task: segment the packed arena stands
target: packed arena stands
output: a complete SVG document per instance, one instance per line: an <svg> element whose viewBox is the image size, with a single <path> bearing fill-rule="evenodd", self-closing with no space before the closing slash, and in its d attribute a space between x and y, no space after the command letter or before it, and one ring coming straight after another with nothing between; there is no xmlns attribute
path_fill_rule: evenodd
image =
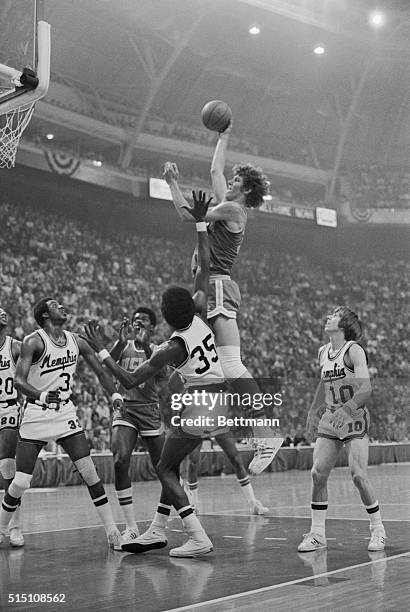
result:
<svg viewBox="0 0 410 612"><path fill-rule="evenodd" d="M410 324L408 311L410 271L405 261L348 257L338 258L337 267L325 259L318 261L281 246L273 245L268 249L262 245L260 251L244 249L233 275L240 284L243 300L240 322L243 355L250 371L260 379L270 379L283 393L283 405L273 410L289 440L302 443L306 415L318 380L316 358L318 347L327 341L323 334L324 317L335 304L347 303L359 312L366 326L367 348L374 389L370 407L372 416L371 439L379 441L408 441L406 422L406 383L409 373L407 354ZM58 297L70 312L69 329L81 332L83 324L91 318L98 319L104 326L106 335L114 341L122 317L131 313L137 305L150 305L159 314L159 296L169 284L180 283L190 286L190 246L182 240L165 240L138 230L137 224L114 214L109 219L73 211L53 212L37 204L4 201L0 204L2 265L0 272L4 308L10 313L12 334L20 339L35 328L32 311L36 299L49 295ZM90 444L96 450L108 450L110 435L108 406L104 393L91 372L82 365L79 370L75 401L80 419L86 430ZM155 339L159 342L168 336L166 326L162 323L157 328Z"/></svg>
<svg viewBox="0 0 410 612"><path fill-rule="evenodd" d="M355 202L375 208L406 209L410 208L410 174L407 170L375 164L366 164L362 163L357 165L350 175L350 181L352 192L352 198Z"/></svg>

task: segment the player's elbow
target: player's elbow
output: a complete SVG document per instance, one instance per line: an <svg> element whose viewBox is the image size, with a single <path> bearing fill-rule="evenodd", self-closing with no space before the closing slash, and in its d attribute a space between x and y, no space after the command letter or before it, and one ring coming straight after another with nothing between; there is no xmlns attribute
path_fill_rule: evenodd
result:
<svg viewBox="0 0 410 612"><path fill-rule="evenodd" d="M18 392L19 391L23 391L23 386L24 382L22 378L16 375L14 381L14 385Z"/></svg>

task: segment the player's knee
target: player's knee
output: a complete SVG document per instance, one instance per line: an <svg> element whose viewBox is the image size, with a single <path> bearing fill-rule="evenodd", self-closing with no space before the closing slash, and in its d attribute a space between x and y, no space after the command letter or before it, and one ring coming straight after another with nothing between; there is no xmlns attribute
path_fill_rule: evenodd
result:
<svg viewBox="0 0 410 612"><path fill-rule="evenodd" d="M123 451L123 449L116 449L113 454L114 469L120 472L124 471L128 471L130 463L130 454Z"/></svg>
<svg viewBox="0 0 410 612"><path fill-rule="evenodd" d="M16 463L14 458L3 458L5 459L0 459L0 473L5 480L10 480L14 478L16 471Z"/></svg>
<svg viewBox="0 0 410 612"><path fill-rule="evenodd" d="M100 479L98 475L94 463L89 455L75 461L74 463L78 471L82 477L84 481L89 487L94 485L98 483Z"/></svg>
<svg viewBox="0 0 410 612"><path fill-rule="evenodd" d="M232 345L230 346L223 346L217 347L217 353L220 360L224 376L228 379L235 380L241 377L247 372L246 368L242 362L240 352L240 347Z"/></svg>
<svg viewBox="0 0 410 612"><path fill-rule="evenodd" d="M17 498L21 498L25 490L30 488L32 478L32 474L28 474L23 472L16 471L15 475L12 482L9 487L8 491L10 495Z"/></svg>
<svg viewBox="0 0 410 612"><path fill-rule="evenodd" d="M328 478L328 472L322 470L319 466L315 465L314 464L311 470L311 474L313 482L316 485L322 485L326 483Z"/></svg>

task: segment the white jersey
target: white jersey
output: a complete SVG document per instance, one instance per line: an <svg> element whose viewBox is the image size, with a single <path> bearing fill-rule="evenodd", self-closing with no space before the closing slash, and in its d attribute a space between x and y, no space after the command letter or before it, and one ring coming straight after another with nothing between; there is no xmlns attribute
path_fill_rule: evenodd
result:
<svg viewBox="0 0 410 612"><path fill-rule="evenodd" d="M16 368L16 364L13 358L12 349L12 344L13 340L11 336L6 336L4 344L0 349L0 403L17 399L17 391L14 385L14 381Z"/></svg>
<svg viewBox="0 0 410 612"><path fill-rule="evenodd" d="M73 377L77 367L79 352L78 344L73 334L67 331L63 331L67 341L64 346L58 346L42 328L37 330L44 343L44 350L39 360L31 365L27 381L40 392L60 390L62 399L68 399L72 391Z"/></svg>
<svg viewBox="0 0 410 612"><path fill-rule="evenodd" d="M329 343L321 347L318 354L321 371L321 378L324 383L325 389L325 402L328 408L338 403L344 403L350 400L361 385L363 381L355 378L354 370L346 362L346 356L348 351L352 344L357 344L353 341L346 341L345 343L334 356L330 357L331 351L331 344Z"/></svg>
<svg viewBox="0 0 410 612"><path fill-rule="evenodd" d="M175 368L181 375L185 379L186 387L220 383L224 382L224 376L221 364L216 350L214 334L207 324L198 316L194 315L192 322L189 327L183 330L177 330L171 336L171 338L180 338L183 342L185 346L187 354L186 360L180 365Z"/></svg>

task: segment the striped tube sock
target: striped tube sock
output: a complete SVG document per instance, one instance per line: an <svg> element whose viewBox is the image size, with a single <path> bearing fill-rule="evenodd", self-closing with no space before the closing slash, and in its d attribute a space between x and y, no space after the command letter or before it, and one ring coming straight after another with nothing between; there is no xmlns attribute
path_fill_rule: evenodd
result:
<svg viewBox="0 0 410 612"><path fill-rule="evenodd" d="M110 505L104 488L101 481L91 486L88 486L89 492L95 507L103 523L105 530L108 535L114 531L117 531L117 527L113 517L112 510Z"/></svg>
<svg viewBox="0 0 410 612"><path fill-rule="evenodd" d="M185 530L190 534L197 532L204 532L203 528L198 518L195 514L191 506L186 506L179 509L178 512L179 515L182 520Z"/></svg>
<svg viewBox="0 0 410 612"><path fill-rule="evenodd" d="M7 528L12 517L14 513L18 507L20 502L20 498L14 497L7 491L4 496L1 506L0 513L0 531L4 532Z"/></svg>
<svg viewBox="0 0 410 612"><path fill-rule="evenodd" d="M250 482L249 476L239 479L238 477L238 483L241 487L241 491L242 491L248 503L254 503L256 500L253 489L252 485Z"/></svg>
<svg viewBox="0 0 410 612"><path fill-rule="evenodd" d="M374 503L368 506L365 506L367 512L369 516L370 524L370 530L373 531L377 528L382 528L383 526L378 502L377 499Z"/></svg>
<svg viewBox="0 0 410 612"><path fill-rule="evenodd" d="M117 498L123 514L125 521L126 527L138 533L138 529L135 517L133 505L132 492L132 487L121 490L116 490Z"/></svg>
<svg viewBox="0 0 410 612"><path fill-rule="evenodd" d="M159 503L151 525L152 528L157 531L159 530L164 532L170 515L171 510L171 506L161 503Z"/></svg>
<svg viewBox="0 0 410 612"><path fill-rule="evenodd" d="M328 502L317 502L311 501L311 532L316 533L321 536L325 537L325 525L326 515L328 507Z"/></svg>

